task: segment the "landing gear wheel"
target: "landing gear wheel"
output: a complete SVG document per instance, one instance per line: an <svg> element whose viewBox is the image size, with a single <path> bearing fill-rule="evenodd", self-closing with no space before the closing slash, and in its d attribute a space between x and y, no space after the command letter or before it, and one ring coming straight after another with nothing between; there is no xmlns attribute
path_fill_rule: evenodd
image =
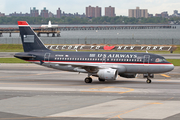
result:
<svg viewBox="0 0 180 120"><path fill-rule="evenodd" d="M146 82L148 83L151 83L151 80L149 79L148 78Z"/></svg>
<svg viewBox="0 0 180 120"><path fill-rule="evenodd" d="M106 80L99 78L97 79L101 82L104 82Z"/></svg>
<svg viewBox="0 0 180 120"><path fill-rule="evenodd" d="M86 77L84 81L86 82L84 83L92 83L92 78L88 77L87 78Z"/></svg>

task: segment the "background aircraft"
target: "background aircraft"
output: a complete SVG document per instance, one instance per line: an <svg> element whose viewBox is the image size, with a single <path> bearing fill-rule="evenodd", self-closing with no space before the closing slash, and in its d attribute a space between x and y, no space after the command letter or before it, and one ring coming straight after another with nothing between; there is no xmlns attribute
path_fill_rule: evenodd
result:
<svg viewBox="0 0 180 120"><path fill-rule="evenodd" d="M52 25L50 20L48 23L48 25L41 25L41 27L46 28L51 28L58 27L58 25Z"/></svg>

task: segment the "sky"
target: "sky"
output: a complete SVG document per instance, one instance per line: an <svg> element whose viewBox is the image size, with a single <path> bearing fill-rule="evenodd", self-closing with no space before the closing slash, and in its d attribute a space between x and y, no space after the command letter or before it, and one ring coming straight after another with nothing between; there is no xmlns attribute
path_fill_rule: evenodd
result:
<svg viewBox="0 0 180 120"><path fill-rule="evenodd" d="M56 14L56 10L59 8L67 13L74 13L78 12L80 14L85 13L85 7L88 7L89 5L94 6L92 7L98 6L102 8L102 15L104 15L104 8L110 6L115 7L115 14L118 16L122 15L123 16L128 16L128 9L135 9L137 6L141 8L139 9L148 9L148 13L153 14L160 13L166 11L171 15L171 13L172 15L174 10L178 10L180 14L180 0L0 0L0 12L5 14L8 15L11 13L17 12L18 13L22 12L23 13L30 13L30 8L37 7L35 8L39 10L39 12L45 7L51 12L55 14Z"/></svg>

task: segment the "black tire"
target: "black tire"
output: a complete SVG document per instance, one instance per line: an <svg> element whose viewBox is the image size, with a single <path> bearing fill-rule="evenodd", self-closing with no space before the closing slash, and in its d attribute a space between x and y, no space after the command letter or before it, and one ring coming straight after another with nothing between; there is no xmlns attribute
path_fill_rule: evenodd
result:
<svg viewBox="0 0 180 120"><path fill-rule="evenodd" d="M84 81L86 82L84 83L92 83L92 78L88 77L87 78L86 77Z"/></svg>
<svg viewBox="0 0 180 120"><path fill-rule="evenodd" d="M150 84L151 82L150 78L149 80L148 78L146 82Z"/></svg>
<svg viewBox="0 0 180 120"><path fill-rule="evenodd" d="M101 82L104 82L106 80L104 79L99 78L97 79Z"/></svg>

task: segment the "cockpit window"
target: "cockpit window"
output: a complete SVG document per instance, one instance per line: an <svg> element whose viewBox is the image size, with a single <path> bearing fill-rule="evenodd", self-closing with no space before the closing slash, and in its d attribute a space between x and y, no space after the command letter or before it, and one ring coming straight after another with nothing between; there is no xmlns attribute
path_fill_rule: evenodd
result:
<svg viewBox="0 0 180 120"><path fill-rule="evenodd" d="M162 62L164 60L160 58L158 58L154 61L157 62Z"/></svg>
<svg viewBox="0 0 180 120"><path fill-rule="evenodd" d="M167 60L165 59L162 60L165 62L167 62Z"/></svg>
<svg viewBox="0 0 180 120"><path fill-rule="evenodd" d="M167 62L167 60L165 59L158 58L154 61L157 62Z"/></svg>

